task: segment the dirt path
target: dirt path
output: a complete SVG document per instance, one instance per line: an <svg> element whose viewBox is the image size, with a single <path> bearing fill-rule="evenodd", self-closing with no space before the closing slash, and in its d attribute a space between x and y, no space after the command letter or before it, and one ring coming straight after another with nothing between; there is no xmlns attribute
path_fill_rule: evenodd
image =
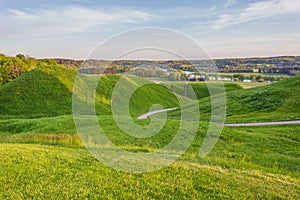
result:
<svg viewBox="0 0 300 200"><path fill-rule="evenodd" d="M300 120L296 120L298 121L288 121L272 122L267 122L253 123L249 123L233 124L224 124L224 126L229 127L235 127L250 126L262 126L277 125L293 124L300 124Z"/></svg>
<svg viewBox="0 0 300 200"><path fill-rule="evenodd" d="M300 124L300 120L295 120L297 121L289 121L271 122L267 122L249 123L243 123L237 124L239 123L231 124L223 124L224 126L229 127L237 127L254 126L261 126L278 125L295 124ZM163 112L179 109L177 107L175 108L170 108L158 110L153 111L145 113L146 114L141 115L137 118L138 120L145 119L151 115L152 115Z"/></svg>
<svg viewBox="0 0 300 200"><path fill-rule="evenodd" d="M141 120L142 119L146 119L148 116L159 113L169 111L179 109L177 107L175 108L170 108L158 110L153 111L145 113L145 114L139 116L137 119Z"/></svg>

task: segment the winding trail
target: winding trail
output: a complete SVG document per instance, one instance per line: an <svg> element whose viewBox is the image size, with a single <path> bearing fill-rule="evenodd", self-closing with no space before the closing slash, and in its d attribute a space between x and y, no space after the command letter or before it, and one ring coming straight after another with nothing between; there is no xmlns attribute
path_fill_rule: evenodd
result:
<svg viewBox="0 0 300 200"><path fill-rule="evenodd" d="M287 121L271 122L266 122L254 123L250 123L234 124L224 124L224 126L229 127L238 127L253 126L262 126L277 125L295 124L300 124L300 120L296 120L298 121Z"/></svg>
<svg viewBox="0 0 300 200"><path fill-rule="evenodd" d="M300 120L296 120L294 121L288 121L270 122L266 122L248 123L243 123L237 124L239 123L229 124L223 124L223 126L228 127L238 127L255 126L263 126L278 125L295 124L300 124ZM174 110L178 109L178 107L176 107L174 108L161 109L159 110L151 111L139 116L137 119L139 120L146 119L150 116L159 113Z"/></svg>
<svg viewBox="0 0 300 200"><path fill-rule="evenodd" d="M137 119L141 120L142 119L146 119L148 116L163 112L174 110L179 109L176 107L174 108L170 108L157 110L145 113L145 114L139 116Z"/></svg>

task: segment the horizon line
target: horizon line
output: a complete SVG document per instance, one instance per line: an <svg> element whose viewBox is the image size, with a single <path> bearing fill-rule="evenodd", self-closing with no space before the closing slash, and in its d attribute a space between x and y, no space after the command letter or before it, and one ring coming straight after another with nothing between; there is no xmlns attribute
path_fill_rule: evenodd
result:
<svg viewBox="0 0 300 200"><path fill-rule="evenodd" d="M182 59L174 59L170 58L162 59L154 59L138 58L118 59L113 59L97 58L93 58L85 59L81 58L61 57L50 56L48 57L36 57L26 54L22 53L18 53L14 55L4 54L6 53L0 53L0 55L3 55L9 57L14 57L19 54L21 54L27 57L37 59L39 60L44 59L54 59L52 60L58 59L69 60L80 61L89 60L112 61L160 61L182 61L187 60L191 61L208 60L215 60L234 59L258 59L271 58L290 57L300 57L300 55L288 54L272 55L268 55L270 56L265 55L259 56L260 55L252 56L238 56L218 57L204 59L202 58Z"/></svg>

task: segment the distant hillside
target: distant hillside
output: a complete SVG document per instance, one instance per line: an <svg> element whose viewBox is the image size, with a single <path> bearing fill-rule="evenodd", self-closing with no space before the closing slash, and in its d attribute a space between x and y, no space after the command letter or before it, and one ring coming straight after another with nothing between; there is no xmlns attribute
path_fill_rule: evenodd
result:
<svg viewBox="0 0 300 200"><path fill-rule="evenodd" d="M161 61L139 60L118 60L114 61L104 60L76 60L60 58L54 59L37 59L19 54L14 57L6 56L4 54L0 54L0 85L3 85L13 80L23 74L39 66L43 66L48 65L48 66L61 65L67 68L76 68L80 72L88 74L116 74L126 72L140 66L149 66L158 67L164 69L169 69L196 72L202 71L199 73L211 73L212 62L217 67L219 72L224 73L232 73L239 75L245 73L255 73L256 78L259 72L263 76L268 77L268 73L271 76L278 74L294 75L300 72L300 56L284 56L260 58L230 58L206 60L170 60L166 61L162 60ZM228 76L232 76L231 74L227 74ZM260 80L258 77L256 81Z"/></svg>
<svg viewBox="0 0 300 200"><path fill-rule="evenodd" d="M275 74L273 73L293 75L300 72L300 56L279 56L277 57L246 58L235 58L213 59L212 60L220 72L229 73L243 73L247 72L250 73L254 71L261 73L266 73ZM195 67L201 70L210 72L211 66L212 61L202 60L189 60L191 61L183 60L155 61L143 60L124 60L116 61L94 60L88 60L85 65L90 66L86 69L82 69L89 73L97 73L99 66L105 66L111 69L110 73L114 73L123 72L130 68L132 68L143 65L152 65L177 69L184 70L188 70L195 71ZM73 67L80 68L84 62L83 60L59 59L53 59L58 63L64 65L68 67Z"/></svg>
<svg viewBox="0 0 300 200"><path fill-rule="evenodd" d="M249 69L256 68L260 70L260 72L277 73L281 72L282 73L288 73L288 69L290 68L294 68L298 70L299 70L300 64L300 57L298 56L279 56L277 57L253 58L234 58L216 59L215 62L217 67L221 69L229 70L231 68ZM282 68L289 68L284 71L284 69L280 70Z"/></svg>

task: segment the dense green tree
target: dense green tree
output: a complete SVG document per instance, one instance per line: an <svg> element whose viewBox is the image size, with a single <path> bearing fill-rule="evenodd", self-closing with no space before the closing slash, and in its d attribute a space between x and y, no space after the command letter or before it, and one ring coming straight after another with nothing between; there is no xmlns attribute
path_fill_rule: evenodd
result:
<svg viewBox="0 0 300 200"><path fill-rule="evenodd" d="M24 73L29 71L37 67L38 66L44 66L57 65L56 61L55 60L47 59L38 60L30 57L19 54L14 57L9 57L2 54L0 54L0 85L1 85L5 84L14 79L17 78Z"/></svg>

